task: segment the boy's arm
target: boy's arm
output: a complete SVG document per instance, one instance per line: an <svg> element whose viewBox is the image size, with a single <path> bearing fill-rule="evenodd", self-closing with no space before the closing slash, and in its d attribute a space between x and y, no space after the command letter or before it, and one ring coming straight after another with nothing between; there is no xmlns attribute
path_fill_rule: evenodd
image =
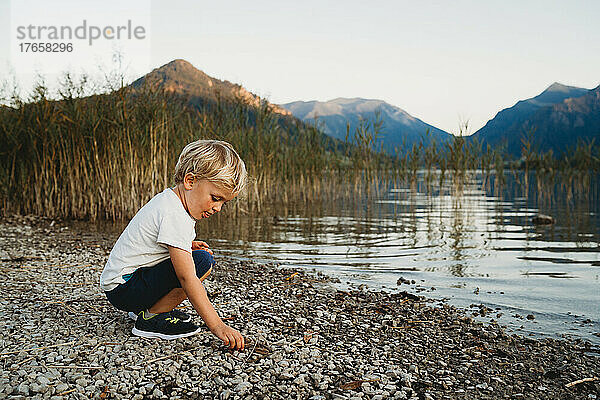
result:
<svg viewBox="0 0 600 400"><path fill-rule="evenodd" d="M244 340L242 336L239 332L225 324L220 318L209 300L205 289L200 280L196 275L195 266L191 254L184 250L172 246L168 246L170 256L178 279L189 300L202 318L211 332L224 341L231 348L244 349Z"/></svg>

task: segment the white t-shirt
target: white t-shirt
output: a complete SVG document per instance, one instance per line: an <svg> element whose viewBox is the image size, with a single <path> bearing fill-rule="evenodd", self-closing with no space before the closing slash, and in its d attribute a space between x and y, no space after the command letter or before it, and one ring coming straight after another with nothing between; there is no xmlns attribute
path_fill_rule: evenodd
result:
<svg viewBox="0 0 600 400"><path fill-rule="evenodd" d="M100 286L103 291L110 291L125 281L123 275L131 274L139 268L153 266L170 257L167 246L176 247L192 253L191 245L196 236L195 227L195 220L188 214L176 193L172 189L168 188L155 196L136 213L116 242L110 254L100 278Z"/></svg>

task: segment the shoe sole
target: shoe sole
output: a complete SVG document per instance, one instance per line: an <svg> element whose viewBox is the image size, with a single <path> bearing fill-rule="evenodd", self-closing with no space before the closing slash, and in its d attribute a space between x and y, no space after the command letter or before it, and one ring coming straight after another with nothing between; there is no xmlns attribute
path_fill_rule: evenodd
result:
<svg viewBox="0 0 600 400"><path fill-rule="evenodd" d="M188 337L196 334L202 331L200 327L193 331L185 333L173 335L170 335L157 332L143 331L138 329L134 327L132 330L132 334L140 337L149 338L158 338L166 340L172 340L180 338Z"/></svg>
<svg viewBox="0 0 600 400"><path fill-rule="evenodd" d="M134 313L132 312L128 312L127 316L132 320L135 321L137 321L138 316Z"/></svg>
<svg viewBox="0 0 600 400"><path fill-rule="evenodd" d="M138 315L132 312L128 312L127 316L132 320L135 321L137 321ZM193 319L191 317L186 320L181 320L181 322L189 322Z"/></svg>

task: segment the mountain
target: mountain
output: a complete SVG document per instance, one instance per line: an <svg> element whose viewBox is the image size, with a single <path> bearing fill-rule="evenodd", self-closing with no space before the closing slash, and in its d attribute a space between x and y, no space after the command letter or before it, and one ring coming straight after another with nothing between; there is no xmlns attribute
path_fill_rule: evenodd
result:
<svg viewBox="0 0 600 400"><path fill-rule="evenodd" d="M214 78L196 68L190 62L180 59L176 59L152 71L133 82L130 86L134 91L146 86L161 89L183 99L186 104L197 109L200 113L213 112L216 104L220 99L222 107L230 107L233 100L235 109L240 103L247 105L246 112L242 117L251 125L257 123L260 116L257 107L264 106L273 113L273 120L280 128L279 133L284 141L293 144L299 135L314 134L316 139L323 143L326 149L346 149L345 144L319 131L313 132L304 122L297 118L289 111L275 104L271 103L248 91L241 85Z"/></svg>
<svg viewBox="0 0 600 400"><path fill-rule="evenodd" d="M556 155L564 149L564 144L575 144L579 133L574 136L569 137L566 132L569 118L566 111L558 111L565 102L572 102L590 93L589 89L567 86L555 82L540 94L532 98L519 101L513 106L497 113L495 117L486 123L486 125L473 134L469 139L477 139L482 143L494 146L506 144L508 152L518 156L521 152L521 138L531 133L533 141L538 144L539 150L546 151L552 148ZM562 117L556 115L551 118L553 112L560 113ZM571 125L576 123L572 120Z"/></svg>
<svg viewBox="0 0 600 400"><path fill-rule="evenodd" d="M153 87L159 87L168 92L186 96L196 100L202 99L215 101L217 97L228 100L241 99L249 105L256 106L260 105L261 99L260 97L248 91L240 85L210 77L187 61L182 59L176 59L154 70L133 82L131 86L137 89L145 85L149 85ZM291 115L290 112L274 104L268 103L268 106L273 112L284 115Z"/></svg>
<svg viewBox="0 0 600 400"><path fill-rule="evenodd" d="M546 152L551 150L558 155L575 146L579 140L590 142L593 138L595 147L600 146L600 85L581 96L569 98L558 104L540 109L519 127L521 132L530 127L535 128L534 142L540 151Z"/></svg>
<svg viewBox="0 0 600 400"><path fill-rule="evenodd" d="M325 133L337 139L344 140L346 136L346 124L350 123L350 137L358 125L361 118L374 121L376 112L380 112L383 123L382 132L378 140L378 146L383 143L383 148L392 153L404 144L411 146L423 139L427 143L432 139L438 142L444 142L450 139L451 135L412 116L405 111L380 100L356 98L338 98L326 102L312 101L305 102L298 101L280 105L298 118L306 122L314 122L316 117L319 125ZM429 138L425 137L426 130L429 130Z"/></svg>

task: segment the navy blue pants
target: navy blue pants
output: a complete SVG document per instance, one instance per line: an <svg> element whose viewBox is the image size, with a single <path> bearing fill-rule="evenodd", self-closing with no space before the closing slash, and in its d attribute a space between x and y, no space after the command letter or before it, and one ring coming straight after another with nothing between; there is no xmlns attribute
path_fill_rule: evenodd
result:
<svg viewBox="0 0 600 400"><path fill-rule="evenodd" d="M152 267L140 268L128 277L123 277L127 280L112 290L105 293L110 303L118 309L125 311L131 311L137 314L141 311L149 309L167 294L176 288L182 288L176 274L170 258ZM205 250L193 250L192 257L195 265L197 278L203 279L209 275L215 263L213 256Z"/></svg>

